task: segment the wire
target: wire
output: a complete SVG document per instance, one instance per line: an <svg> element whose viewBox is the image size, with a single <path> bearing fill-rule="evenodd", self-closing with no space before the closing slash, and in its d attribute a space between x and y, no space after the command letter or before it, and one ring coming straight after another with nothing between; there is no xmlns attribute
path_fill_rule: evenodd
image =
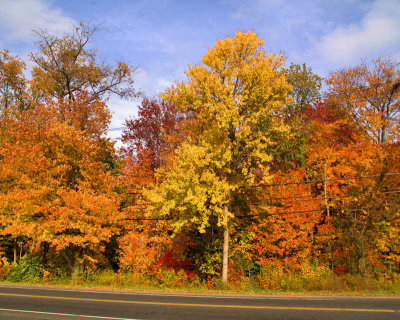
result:
<svg viewBox="0 0 400 320"><path fill-rule="evenodd" d="M259 214L249 215L239 216L236 217L257 217L261 216L261 217L265 216L265 217L277 215L285 215L303 213L320 212L324 211L326 209L315 209L313 210L298 211L288 212L284 212L270 213L265 214L267 215Z"/></svg>
<svg viewBox="0 0 400 320"><path fill-rule="evenodd" d="M308 181L292 182L285 183L265 184L261 184L248 187L250 188L266 187L279 186L284 186L298 184L309 184L326 182L339 181L363 179L366 179L380 177L383 175L370 175L372 176L361 176L342 178L327 179L321 180ZM384 176L391 176L400 175L400 172L396 172L394 173L390 173L384 174Z"/></svg>
<svg viewBox="0 0 400 320"><path fill-rule="evenodd" d="M145 220L150 221L167 220L172 220L172 218L168 217L170 218L126 218L123 220L128 221L132 220L139 221Z"/></svg>
<svg viewBox="0 0 400 320"><path fill-rule="evenodd" d="M356 197L354 195L352 196L340 196L332 197L334 196L327 197L330 202L341 199L348 199ZM314 201L323 201L326 199L324 198L312 198L310 199L287 201L287 203L299 202ZM260 201L252 202L251 205L264 204L274 204L274 202L270 201L266 200L268 201ZM391 194L400 193L400 190L396 190L398 191L379 192L374 194L374 195Z"/></svg>
<svg viewBox="0 0 400 320"><path fill-rule="evenodd" d="M272 204L277 202L285 202L290 203L297 202L318 201L323 201L326 199L324 198L318 197L306 199L306 197L296 197L292 198L295 200L291 200L293 199L289 197L287 198L280 198L281 200L276 199L258 200L260 201L251 202L251 204L262 204L260 203L268 204ZM338 196L330 195L326 198L330 201L341 199L351 198L355 197L354 195L350 196ZM400 193L400 190L394 189L388 189L390 190L385 190L381 192L375 193L377 195L381 194L385 194ZM236 202L240 203L240 200Z"/></svg>
<svg viewBox="0 0 400 320"><path fill-rule="evenodd" d="M129 128L125 126L124 126L122 127L109 128L108 131L118 131L123 130Z"/></svg>

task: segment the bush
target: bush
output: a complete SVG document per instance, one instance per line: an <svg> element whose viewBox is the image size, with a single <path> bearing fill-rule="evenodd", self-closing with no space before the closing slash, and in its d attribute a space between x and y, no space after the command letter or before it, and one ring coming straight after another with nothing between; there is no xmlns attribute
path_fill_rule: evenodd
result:
<svg viewBox="0 0 400 320"><path fill-rule="evenodd" d="M7 276L8 271L10 267L10 265L5 257L1 257L3 258L0 258L0 280L5 280Z"/></svg>
<svg viewBox="0 0 400 320"><path fill-rule="evenodd" d="M37 283L43 281L44 275L48 273L44 269L38 258L34 257L28 257L26 256L21 258L20 263L12 263L7 273L7 280L14 282L32 282Z"/></svg>

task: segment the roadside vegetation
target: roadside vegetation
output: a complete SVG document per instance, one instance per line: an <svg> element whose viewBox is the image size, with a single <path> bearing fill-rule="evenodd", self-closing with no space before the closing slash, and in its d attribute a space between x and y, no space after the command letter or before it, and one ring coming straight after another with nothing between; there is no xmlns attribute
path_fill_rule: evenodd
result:
<svg viewBox="0 0 400 320"><path fill-rule="evenodd" d="M36 51L30 55L33 67L28 77L24 62L5 49L0 50L0 280L15 283L202 291L311 293L315 292L400 293L400 70L398 61L379 59L334 71L324 80L305 65L289 64L282 55L269 52L255 32L239 32L218 42L207 51L199 64L188 68L186 78L153 98L134 89L135 68L123 62L112 65L101 64L88 44L99 27L82 23L69 34L53 35L43 30L37 31ZM124 146L118 149L106 135L110 127L109 97L116 95L132 100L132 109L138 106L138 117L126 119L121 138Z"/></svg>

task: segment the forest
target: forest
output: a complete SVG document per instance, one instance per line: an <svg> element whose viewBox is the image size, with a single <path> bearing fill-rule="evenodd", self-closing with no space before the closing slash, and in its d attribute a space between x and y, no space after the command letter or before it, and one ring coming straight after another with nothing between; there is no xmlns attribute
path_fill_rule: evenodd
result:
<svg viewBox="0 0 400 320"><path fill-rule="evenodd" d="M89 45L92 35L99 31L97 25L80 23L69 34L51 34L44 30L37 30L36 50L28 56L33 66L28 70L24 61L6 49L0 50L0 280L12 282L90 284L125 287L300 291L400 290L400 63L384 57L333 71L324 79L304 64L289 63L284 55L268 52L262 39L253 31L241 32L217 41L203 56L199 64L187 67L184 81L179 81L154 98L135 88L135 68L124 62L109 65L99 61L96 50ZM114 96L132 100L132 111L137 106L138 116L126 119L119 149L107 135L111 121L109 99Z"/></svg>

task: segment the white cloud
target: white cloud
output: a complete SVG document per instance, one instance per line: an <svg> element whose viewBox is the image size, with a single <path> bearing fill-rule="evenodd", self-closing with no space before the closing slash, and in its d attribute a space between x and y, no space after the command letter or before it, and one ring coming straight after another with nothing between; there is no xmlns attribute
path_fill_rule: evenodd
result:
<svg viewBox="0 0 400 320"><path fill-rule="evenodd" d="M50 32L61 32L70 29L73 22L73 20L65 16L60 8L54 8L47 0L1 0L0 21L0 38L11 40L30 40L33 36L32 30L40 28L45 29Z"/></svg>
<svg viewBox="0 0 400 320"><path fill-rule="evenodd" d="M107 105L108 105L112 113L112 119L110 127L113 128L117 128L122 127L124 122L128 119L137 116L138 106L141 100L141 99L130 100L126 100L122 99L117 96L112 96L108 101Z"/></svg>
<svg viewBox="0 0 400 320"><path fill-rule="evenodd" d="M141 97L133 100L125 100L121 99L117 96L112 96L108 101L108 105L112 114L112 117L110 127L111 130L108 132L107 136L116 141L118 141L116 145L117 147L121 147L122 143L118 140L121 136L125 121L129 119L136 118L138 113L138 106L141 102ZM174 83L170 81L162 78L152 78L143 68L139 68L134 75L135 83L135 87L138 89L142 89L144 94L151 98L156 97L161 92Z"/></svg>
<svg viewBox="0 0 400 320"><path fill-rule="evenodd" d="M372 3L368 11L359 23L338 27L330 33L323 36L321 40L316 42L313 49L315 55L317 55L328 64L333 65L355 64L360 62L361 57L369 59L381 56L385 57L389 56L394 57L399 55L400 51L400 4L398 0L377 0Z"/></svg>
<svg viewBox="0 0 400 320"><path fill-rule="evenodd" d="M112 119L110 127L113 128L117 128L122 127L124 122L128 119L137 117L138 106L141 102L141 96L133 100L124 100L116 96L111 96L107 103L112 113ZM139 68L134 76L135 82L135 86L138 90L142 90L142 93L150 98L156 98L157 95L173 84L173 82L167 80L162 78L155 78L149 77L148 73L143 69Z"/></svg>
<svg viewBox="0 0 400 320"><path fill-rule="evenodd" d="M158 76L155 72L149 72L142 68L138 68L134 74L134 87L139 91L150 97L156 96L167 88L171 86L174 82L163 78Z"/></svg>
<svg viewBox="0 0 400 320"><path fill-rule="evenodd" d="M107 137L111 138L112 140L116 142L116 148L120 148L122 145L121 141L119 140L121 136L124 126L124 124L127 119L134 118L137 116L138 106L140 102L140 98L133 101L129 100L123 100L116 96L112 96L107 103L110 109L112 116L110 127L111 130L107 132Z"/></svg>

